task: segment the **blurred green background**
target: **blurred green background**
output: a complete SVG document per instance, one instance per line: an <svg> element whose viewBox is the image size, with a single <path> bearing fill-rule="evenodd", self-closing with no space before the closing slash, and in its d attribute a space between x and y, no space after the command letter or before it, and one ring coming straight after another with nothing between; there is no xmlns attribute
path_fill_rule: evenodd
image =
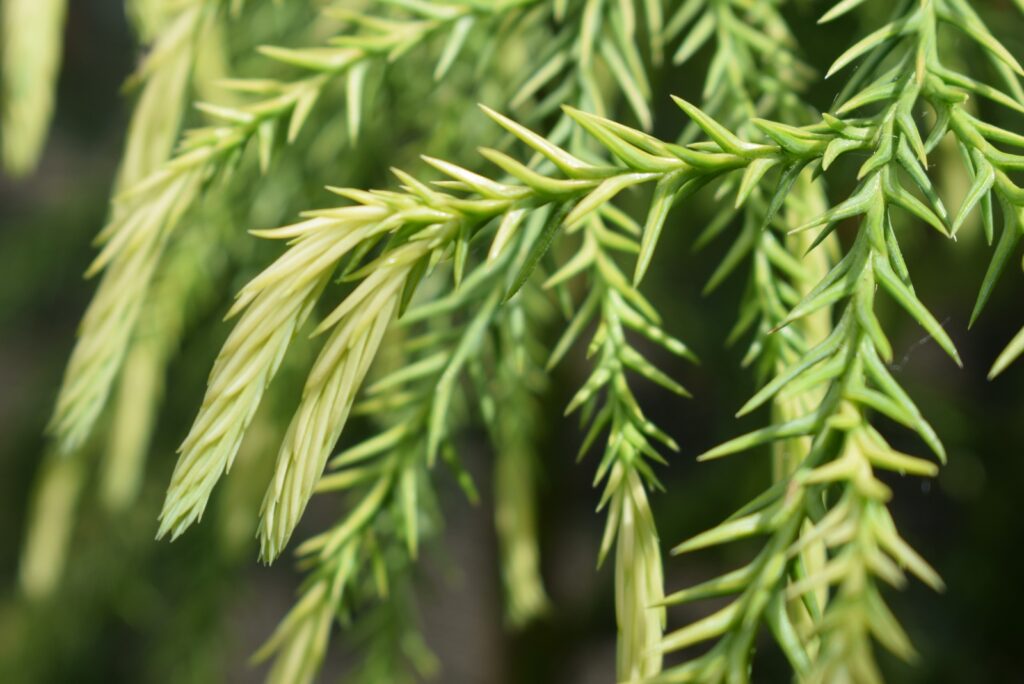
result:
<svg viewBox="0 0 1024 684"><path fill-rule="evenodd" d="M55 593L43 599L28 599L17 584L32 487L45 461L44 428L80 316L95 286L80 277L93 254L89 241L103 223L128 114L119 87L136 63L136 50L119 0L71 2L56 118L41 169L21 183L0 177L0 682L259 682L263 673L247 659L291 605L301 576L286 558L270 569L257 564L249 524L222 514L224 498L238 495L255 514L252 493L220 491L206 520L174 544L154 542L156 516L181 438L198 404L210 362L227 328L218 322L230 297L262 259L241 231L289 220L298 210L331 202L320 183L383 186L390 163L422 172L414 153L453 150L452 129L466 149L488 129L480 114L465 109L467 79L432 97L433 118L406 126L404 140L371 139L355 164L338 157L287 166L292 192L280 199L254 178L262 209L228 203L226 225L238 233L243 259L229 253L224 273L212 274L211 295L173 367L140 503L115 515L97 505L95 475L88 476L73 512L66 566ZM949 588L940 596L917 584L889 595L922 656L914 668L885 660L891 682L1021 682L1019 652L1023 628L1024 528L1024 363L990 384L984 372L1024 318L1024 276L1011 268L979 324L968 334L966 324L987 260L987 248L971 234L955 249L923 231L909 240L908 257L917 288L959 347L967 370L958 371L922 331L898 316L891 316L899 377L942 436L949 451L949 464L934 483L895 480L895 517L905 536L940 572ZM441 489L446 518L444 549L427 556L417 585L424 636L442 663L439 682L610 682L615 668L611 569L593 570L603 520L592 513L598 497L590 485L592 463L573 464L579 435L572 422L550 425L542 449L541 526L544 574L555 608L549 616L518 634L505 629L488 487L489 455L483 435L469 435L465 449L484 500L475 508L443 477ZM761 421L757 415L738 423L730 415L754 389L750 375L737 368L743 349L722 349L742 284L741 277L708 299L699 293L726 241L696 259L690 249L695 234L669 229L646 287L674 333L689 342L704 361L700 367L682 366L651 352L699 398L686 403L641 385L651 416L684 446L661 475L669 492L653 498L654 511L666 547L713 524L759 490L768 478L768 462L754 455L698 466L692 455ZM666 561L667 588L672 591L737 565L749 548L730 547ZM335 638L323 681L336 679L351 666L359 639L343 635ZM841 24L804 47L812 63L824 63L846 37ZM562 367L546 415L559 415L583 368ZM765 648L759 680L785 681L785 664ZM299 532L319 530L338 511L318 501ZM701 86L681 76L658 84L662 92L693 93ZM668 136L678 127L678 114L668 102L658 118ZM900 430L886 430L897 449L920 450ZM674 612L669 623L679 624L707 608L699 605ZM466 117L467 127L434 125L443 116ZM814 13L796 12L793 22L808 24ZM820 88L817 104L827 105L828 89Z"/></svg>

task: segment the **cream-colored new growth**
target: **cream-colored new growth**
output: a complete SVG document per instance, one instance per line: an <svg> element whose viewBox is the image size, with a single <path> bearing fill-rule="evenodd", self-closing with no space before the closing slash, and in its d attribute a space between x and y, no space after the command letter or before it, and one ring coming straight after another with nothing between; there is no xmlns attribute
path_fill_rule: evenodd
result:
<svg viewBox="0 0 1024 684"><path fill-rule="evenodd" d="M293 238L295 242L291 249L244 288L228 317L245 310L215 362L201 409L180 450L181 454L165 499L159 534L176 536L201 517L212 490L221 476L229 470L248 426L294 335L307 319L339 259L379 228L374 224L384 210L371 207L354 207L337 217L313 219L277 230L261 233L264 237Z"/></svg>
<svg viewBox="0 0 1024 684"><path fill-rule="evenodd" d="M395 249L386 259L383 265L364 280L318 328L318 333L333 326L334 330L311 371L305 386L302 400L290 425L278 457L274 475L264 498L260 529L261 557L269 562L275 559L287 543L307 504L346 422L357 393L376 354L383 336L397 309L407 277L415 264L436 246L432 240L417 240Z"/></svg>

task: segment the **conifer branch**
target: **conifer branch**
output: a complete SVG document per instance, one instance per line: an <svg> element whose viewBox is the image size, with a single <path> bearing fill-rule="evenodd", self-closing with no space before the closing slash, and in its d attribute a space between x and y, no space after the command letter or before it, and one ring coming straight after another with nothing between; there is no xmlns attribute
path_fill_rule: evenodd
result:
<svg viewBox="0 0 1024 684"><path fill-rule="evenodd" d="M52 116L63 46L63 34L67 0L3 0L0 24L3 34L0 62L2 69L0 96L2 107L0 117L0 150L4 169L13 176L26 175L34 169L42 152Z"/></svg>
<svg viewBox="0 0 1024 684"><path fill-rule="evenodd" d="M363 617L351 632L361 653L365 654L359 667L350 675L349 680L358 684L375 684L379 682L393 682L397 684L411 684L435 679L441 666L425 642L416 622L416 608L413 593L415 588L410 581L398 584L391 589L387 600L375 605L369 615Z"/></svg>
<svg viewBox="0 0 1024 684"><path fill-rule="evenodd" d="M101 499L112 512L122 510L134 501L142 480L144 465L164 388L167 368L197 311L205 311L209 306L216 277L225 268L225 259L217 250L217 241L210 239L210 232L218 230L216 222L196 221L183 228L181 237L170 249L155 279L133 341L129 348L115 398L113 416L101 468ZM223 212L209 211L202 214L203 218L224 221Z"/></svg>
<svg viewBox="0 0 1024 684"><path fill-rule="evenodd" d="M550 609L540 569L539 523L535 490L541 464L537 448L541 423L540 395L547 389L547 379L540 361L546 352L534 329L549 322L552 306L533 283L534 277L519 294L500 309L494 327L493 362L489 364L479 361L470 365L481 407L481 417L487 426L495 456L493 478L495 528L498 536L501 572L505 590L507 622L515 627L522 627Z"/></svg>
<svg viewBox="0 0 1024 684"><path fill-rule="evenodd" d="M1024 114L1024 69L966 0L901 0L885 22L840 54L824 78L844 78L831 111L815 115L799 94L812 75L775 1L691 0L668 10L660 1L513 0L491 4L405 0L365 14L332 5L323 14L348 26L317 49L262 48L266 57L304 73L294 80L227 80L227 88L256 98L248 104L197 106L220 124L187 131L172 154L189 85L209 78L195 73L198 46L236 2L184 0L165 18L141 1L131 5L152 50L135 77L142 85L109 222L90 273L104 272L67 370L51 428L63 452L82 447L119 377L121 398L103 487L114 509L130 500L166 364L185 328L184 312L208 290L223 236L198 230L197 208L211 182L229 178L250 145L262 171L269 171L279 145L304 145L298 135L326 90L345 78L348 134L354 141L363 122L367 67L373 62L393 62L418 46L437 43L436 79L450 71L465 53L517 35L527 55L508 105L529 127L486 108L484 112L533 158L485 147L493 174L424 156L443 179L428 183L399 170L397 191L334 190L351 204L306 213L299 223L254 234L289 242L282 254L243 288L228 316L238 319L215 362L202 406L183 445L161 512L159 535L176 537L201 518L298 334L323 338L277 456L259 515L260 557L269 564L284 551L314 493L344 493L344 515L297 549L309 576L298 601L256 657L273 659L271 682L311 682L321 666L335 619L374 633L363 675L394 680L407 670L430 671L408 594L422 546L441 526L433 475L439 459L473 502L477 493L454 448L461 427L475 416L487 426L496 451L496 517L510 622L521 623L545 609L532 486L537 403L544 384L538 357L556 364L588 333L592 369L568 406L587 428L580 455L602 440L595 478L606 520L598 564L614 550L619 682L749 682L757 633L767 626L800 682L880 682L875 642L907 661L915 656L909 638L884 602L884 585L903 587L910 573L938 591L943 581L900 535L889 511L889 474L933 477L937 464L891 448L878 417L908 428L944 462L942 441L890 371L894 351L874 300L882 291L959 364L952 337L923 304L903 255L905 229L926 224L947 239L977 222L994 251L971 320L977 319L1024 236L1024 137L989 120L989 106ZM705 461L771 446L773 484L727 520L675 547L682 554L754 536L764 540L756 555L740 568L665 597L659 537L647 497L660 485L652 467L675 442L649 420L630 382L634 373L684 397L687 390L642 354L636 339L694 361L640 290L672 209L709 185L721 207L697 242L702 245L740 225L707 288L710 292L746 262L750 276L731 339L751 336L744 365L756 364L761 386L738 415L770 407L767 424L704 453ZM3 87L31 72L31 94L4 100L4 162L15 172L35 158L49 114L58 2L47 0L43 43L6 42ZM652 136L652 69L667 51L683 66L707 46L712 50L700 108L677 98L690 123L673 143ZM37 527L65 537L84 469L69 458L53 469L41 497L65 514ZM725 607L665 635L665 606L715 597L727 597ZM951 211L932 182L933 169L959 165L970 181L964 199ZM379 425L379 433L331 458L351 415L362 413ZM533 336L547 324L551 298L567 310L564 332L550 353ZM643 226L618 207L620 193L650 191ZM994 361L993 378L1024 353L1024 329ZM857 180L830 204L823 188L852 163ZM34 536L24 573L61 557ZM707 642L710 649L662 672L664 654ZM49 55L14 68L7 52L46 49ZM828 23L858 9L860 1L843 0L821 16ZM7 0L4 33L11 35L11 8L26 9L25 0ZM400 357L390 368L376 362L385 348ZM628 107L636 128L612 120ZM961 152L958 161L938 146L947 139ZM28 132L11 148L10 127Z"/></svg>
<svg viewBox="0 0 1024 684"><path fill-rule="evenodd" d="M779 329L789 310L824 276L835 257L837 244L830 235L821 249L809 250L812 238L805 233L785 236L788 226L800 225L824 212L828 206L821 184L806 170L796 175L780 207L766 196L760 182L775 164L767 159L748 167L742 177L723 183L718 197L737 196L734 205L725 202L695 243L700 249L717 237L739 214L741 230L705 287L705 294L714 290L747 259L749 263L749 277L735 325L729 334L729 343L753 331L742 364L755 367L760 383L782 373L831 332L831 314L826 309ZM732 3L719 3L712 13L716 21L717 49L705 85L705 111L745 138L763 142L766 136L752 123L758 117L776 117L789 124L805 123L812 112L798 94L812 71L792 53L794 44L784 20L770 9L758 14L755 21L739 22ZM808 412L823 399L819 388L772 397L771 406L773 424L783 424ZM772 481L777 483L792 474L803 460L813 443L809 437L773 444ZM820 540L804 544L795 563L807 568L820 567L826 550ZM812 617L795 601L785 607L800 634L808 634ZM700 128L694 124L684 136L692 139ZM824 594L818 591L818 602L824 605Z"/></svg>
<svg viewBox="0 0 1024 684"><path fill-rule="evenodd" d="M539 53L516 88L508 104L520 120L530 125L537 125L549 116L560 114L559 109L564 103L601 116L612 116L620 100L624 101L643 129L649 129L654 124L651 109L652 93L644 58L656 64L661 62L664 43L662 23L664 8L661 0L618 2L607 0L562 0L552 4L551 10L556 29L554 35L545 37ZM570 119L562 116L548 134L552 142L572 148L579 140L569 141L572 130ZM640 40L645 33L648 39L645 43Z"/></svg>
<svg viewBox="0 0 1024 684"><path fill-rule="evenodd" d="M481 266L454 291L409 310L401 320L402 348L414 350L401 366L370 384L356 412L393 416L382 432L332 458L327 473L315 487L321 493L351 491L353 507L335 526L300 545L298 552L314 564L312 583L303 598L258 656L276 652L275 671L288 666L290 652L314 653L308 676L312 676L326 646L327 632L310 626L345 612L347 604L368 600L361 576L373 573L375 597L384 598L390 585L408 575L424 537L432 536L439 524L429 472L439 454L471 501L477 501L476 487L461 465L450 442L456 414L457 382L471 368L472 360L481 356L491 329L501 325L500 301L504 288L494 291L494 284L505 285L526 253L521 248L516 261L510 251L495 253L486 266ZM371 567L348 559L367 543L391 560L376 556ZM329 577L339 584L329 593L320 588ZM524 235L513 236L513 243L525 244ZM309 602L320 607L311 611L300 607ZM534 230L525 232L535 234L541 224L535 221Z"/></svg>
<svg viewBox="0 0 1024 684"><path fill-rule="evenodd" d="M935 473L934 465L892 450L868 420L875 411L913 430L944 460L944 451L935 434L886 368L893 351L874 313L874 292L879 286L916 319L959 364L959 359L949 337L916 297L899 247L891 215L897 206L947 235L954 235L968 212L996 185L987 156L967 153L965 159L975 184L955 218L949 216L928 180L926 156L949 130L963 142L971 133L955 123L964 121L962 87L1009 104L1014 96L995 90L942 68L937 55L936 20L958 18L992 57L1011 68L1001 47L956 3L924 3L918 7L907 5L888 26L860 42L838 59L833 72L866 53L869 66L856 74L839 108L821 124L798 129L760 119L754 123L791 158L786 166L796 171L813 162L826 171L836 157L853 148L869 154L859 173L860 183L849 198L793 230L819 229L812 248L830 235L839 221L864 216L853 247L775 328L781 331L810 315L838 305L844 310L834 331L770 381L740 412L750 411L784 391L793 394L821 388L825 396L816 409L737 438L705 454L703 458L716 458L781 440L812 436L812 447L794 473L718 527L677 547L681 553L751 535L769 535L763 551L747 567L669 598L670 603L723 594L737 596L724 610L667 636L663 647L673 650L713 638L718 641L707 654L671 670L655 681L745 681L757 621L768 623L797 673L811 681L877 681L879 676L871 651L871 637L906 659L913 653L906 637L881 601L877 580L901 586L905 567L936 589L942 581L898 535L885 506L891 492L873 473L878 469L929 476ZM793 562L811 543L824 543L830 553L819 568ZM927 102L937 114L935 126L923 136L911 114L919 101ZM790 601L803 606L815 623L814 633L801 635L791 621ZM884 69L871 56L870 49L895 53L896 67ZM879 113L860 119L841 118L860 108L881 104ZM710 122L701 127L720 145L729 139ZM904 170L928 204L900 185ZM824 492L840 484L840 501L828 504ZM789 192L785 171L776 185L775 197ZM996 189L1005 198L1016 195L1011 182ZM907 73L898 66L916 58L917 70ZM836 593L826 605L821 602L830 586ZM787 572L796 580L784 592ZM1014 160L995 155L1004 166Z"/></svg>
<svg viewBox="0 0 1024 684"><path fill-rule="evenodd" d="M278 137L293 144L325 87L371 60L396 58L439 32L453 29L460 19L476 11L470 5L415 6L411 19L389 21L344 14L360 28L356 35L339 34L326 47L301 49L266 47L260 51L268 58L303 70L310 75L287 82L259 79L229 81L225 85L238 91L263 96L253 104L231 107L208 104L197 105L204 113L223 123L186 132L174 157L114 199L113 219L96 238L103 248L86 275L105 274L84 318L56 406L51 430L65 451L84 441L102 409L121 364L156 267L181 217L195 204L203 186L216 176L229 174L250 142L255 140L262 169L267 169ZM514 3L493 8L492 14L521 6ZM358 108L359 102L350 102L348 106Z"/></svg>
<svg viewBox="0 0 1024 684"><path fill-rule="evenodd" d="M36 476L30 500L30 510L18 567L18 587L28 599L37 600L50 596L57 587L68 561L70 542L78 515L78 508L87 474L86 461L82 458L66 458L51 451L43 457L40 471Z"/></svg>
<svg viewBox="0 0 1024 684"><path fill-rule="evenodd" d="M215 253L216 241L204 239L195 225L184 228L185 236L173 243L159 266L117 380L109 442L102 464L102 497L109 510L122 510L134 501L143 473L143 468L163 392L165 371L184 331L187 312L205 296L221 262ZM190 84L201 90L213 75L201 72L197 64L200 45L207 50L223 49L214 30L219 18L219 0L195 0L179 7L168 17L139 6L140 33L155 36L153 46L127 84L141 89L129 126L116 185L119 189L131 188L160 167L171 155L185 111ZM199 222L222 223L224 217L207 211Z"/></svg>
<svg viewBox="0 0 1024 684"><path fill-rule="evenodd" d="M598 323L590 344L590 353L598 355L593 371L567 407L566 414L580 409L590 425L580 456L587 451L602 431L607 430L608 436L594 483L606 482L598 509L608 508L607 520L599 554L599 564L616 544L615 582L616 612L619 630L618 681L634 681L659 673L662 661L657 649L664 625L663 582L659 540L647 498L647 488L661 487L647 460L664 463L651 441L677 451L675 442L646 418L627 381L627 368L677 394L688 396L683 388L642 356L627 340L626 330L635 331L673 353L694 359L685 345L662 332L657 314L613 262L609 250L639 251L634 237L610 230L595 212L585 220L583 246L571 267L554 274L549 284L585 271L591 275L590 293L557 346L553 362L595 317ZM603 390L606 396L602 403L599 395Z"/></svg>
<svg viewBox="0 0 1024 684"><path fill-rule="evenodd" d="M302 484L290 486L294 492L292 501L297 503L293 503L286 513L286 522L275 527L274 507L281 496L282 489L286 487L287 474L290 467L291 457L282 452L279 462L278 476L272 485L274 489L268 492L268 496L264 506L263 527L264 558L271 559L279 553L280 548L285 543L305 504L305 500L308 500L312 480L306 479ZM329 449L331 444L335 441L342 428L344 420L329 420L335 431L327 436L320 450L313 450L321 455L310 460L305 450L296 450L291 453L302 453L305 465L298 467L308 476L318 477L323 466L322 459L326 457L326 452L322 449ZM177 526L178 532L199 515L208 497L208 489L203 492L195 500L197 507L188 509L184 516L179 513L172 512L171 516L179 516L180 522ZM168 495L168 506L172 506L171 502L175 500L182 501L183 497L179 492L185 489L193 488L193 483L185 483L179 488L173 483ZM200 477L206 482L214 482L222 471L220 467L215 467L211 470L200 470ZM346 394L347 399L339 405L334 405L334 409L343 415L345 411L344 404L351 401L351 395ZM296 421L293 425L309 425L300 422L304 418L297 414ZM310 400L307 406L313 406L315 401L323 401L322 397ZM165 522L162 527L162 533L169 529L166 522L168 518L165 514ZM420 193L429 200L434 193L421 192ZM224 461L224 470L230 465L230 457ZM459 180L463 179L462 173L453 174ZM291 434L300 435L300 431L296 427ZM237 446L229 447L228 452L237 451ZM518 280L511 288L515 289L521 285ZM650 571L660 573L660 562L659 567ZM353 385L353 390L359 385L356 381ZM458 248L456 248L456 259L458 259ZM506 214L506 218L513 214L511 212ZM658 595L660 596L660 583L659 581ZM558 227L554 225L549 231ZM165 508L165 512L173 509ZM346 338L345 344L350 344ZM255 401L253 407L249 412L254 410ZM361 372L366 372L364 367ZM283 471L286 475L280 475Z"/></svg>
<svg viewBox="0 0 1024 684"><path fill-rule="evenodd" d="M565 109L547 140L584 159L607 159L610 151L585 133L586 128L575 123L586 112L606 116L620 95L644 130L652 127L652 96L643 58L660 65L667 42L663 25L664 9L659 2L633 3L602 2L595 0L584 3L580 28L565 25L550 50L550 56L511 101L513 107L545 84L555 89L527 115L528 122L552 112L560 103L575 102L576 109ZM603 560L613 539L618 537L615 571L618 648L617 666L621 678L659 672L662 660L649 652L659 639L664 625L663 610L648 607L663 595L660 545L643 486L656 482L648 469L637 479L631 460L642 457L625 450L620 455L626 468L616 467L598 510L611 498L615 502L608 508L605 541L598 557ZM628 232L633 227L608 202L617 192L652 179L639 175L608 180L601 186L607 197L594 190L594 207L585 202L566 217L566 226L598 223L596 239L588 227L583 248L546 284L558 291L561 301L572 301L566 282L581 271L592 272L592 286L609 288L608 282L601 286L603 270L594 268L591 238L611 250L639 251ZM660 184L651 223L664 222L671 194L678 187L673 180ZM609 253L601 260L618 274L612 288L633 292ZM588 320L578 317L568 328L578 335ZM542 168L552 169L552 162L539 153L534 159ZM634 364L647 363L634 349L627 350ZM604 219L617 219L626 230L609 228ZM564 338L552 358L552 363L572 340ZM645 47L637 42L644 29L650 40ZM573 70L554 88L567 64ZM656 325L643 321L657 335L663 335ZM594 314L586 299L582 310ZM566 238L557 236L551 238L556 245ZM611 388L626 384L623 377ZM612 78L600 78L606 70ZM646 370L661 373L648 364ZM610 434L610 443L619 438Z"/></svg>
<svg viewBox="0 0 1024 684"><path fill-rule="evenodd" d="M127 82L126 87L140 90L129 124L115 193L130 189L156 171L173 153L188 101L187 97L200 44L213 40L210 29L218 16L219 0L192 0L179 7L173 16L160 20L156 27L149 29L156 32L152 47Z"/></svg>
<svg viewBox="0 0 1024 684"><path fill-rule="evenodd" d="M301 326L337 264L348 256L347 271L363 282L320 324L318 331L334 330L310 375L304 397L279 457L277 473L265 500L262 526L263 558L271 561L287 540L309 498L386 326L432 264L450 257L458 281L469 242L484 228L496 231L490 254L500 260L516 236L522 241L516 268L496 291L493 287L466 334L438 379L430 381L432 408L420 414L426 429L411 431L412 436L426 435L425 461L432 464L447 434L444 419L457 376L502 300L517 293L534 271L555 230L592 218L620 189L663 176L677 182L688 173L703 176L742 163L726 154L727 161L678 148L683 155L711 163L713 171L692 167L677 156L656 156L632 146L626 139L639 139L650 149L653 138L595 117L572 111L598 141L635 165L602 167L586 163L498 114L490 115L562 170L556 177L545 176L496 151L484 152L518 183L496 182L446 162L428 160L450 178L431 188L402 173L403 193L339 190L359 205L314 212L302 223L260 234L293 241L290 250L243 290L232 313L245 310L214 367L206 400L185 446L165 502L160 533L177 535L201 515L214 485L230 464L267 383L277 368L293 334ZM661 582L657 546L651 544L653 526L639 477L652 477L643 461L647 435L662 435L643 418L624 383L622 363L659 382L676 387L620 340L627 326L681 354L685 349L665 336L650 318L649 307L606 256L598 255L593 264L608 289L605 363L617 365L615 425L627 441L615 446L603 471L612 470L608 494L623 517L609 526L629 551L641 544L624 568L635 567L636 558L646 558L645 575L620 577L626 615L650 622L647 599ZM338 564L361 553L361 530L370 530L400 480L393 464L384 469L354 512L335 528L304 544L299 550ZM388 463L400 457L398 447L384 436L401 436L411 422L374 440L374 448L388 448ZM487 267L481 266L451 295L457 303L473 278L487 279ZM335 600L342 588L323 586L312 601ZM413 378L437 367L427 361L407 367ZM616 249L631 243L607 234L599 239ZM649 660L639 644L633 644L628 657ZM310 449L293 447L295 439L314 439ZM647 590L639 597L628 589L637 581ZM384 250L374 257L369 250L383 240ZM329 488L333 479L328 475L320 486ZM443 299L432 310L445 311ZM334 465L344 465L349 457L340 457Z"/></svg>

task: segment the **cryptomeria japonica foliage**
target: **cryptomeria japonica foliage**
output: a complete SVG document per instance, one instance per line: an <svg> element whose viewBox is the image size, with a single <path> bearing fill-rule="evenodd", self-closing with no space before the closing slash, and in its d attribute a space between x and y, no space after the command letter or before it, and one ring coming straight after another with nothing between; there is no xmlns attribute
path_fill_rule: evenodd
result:
<svg viewBox="0 0 1024 684"><path fill-rule="evenodd" d="M579 426L605 528L596 559L613 566L619 682L744 682L756 678L754 643L769 634L800 682L877 682L879 648L911 661L916 651L885 597L912 577L939 591L943 580L900 534L889 507L892 476L931 478L946 459L942 438L892 372L894 353L886 328L894 312L914 320L957 365L961 358L903 257L909 234L932 231L950 251L964 232L978 230L993 249L971 322L979 316L1005 268L1018 262L1024 227L1024 67L998 37L1024 30L1024 6L959 0L901 0L890 7L857 0L811 8L788 0L587 0L274 2L267 0L132 0L127 4L146 52L129 84L134 105L110 210L89 275L96 281L49 425L56 463L71 464L98 433L105 442L101 494L112 510L133 505L172 359L197 325L230 327L168 485L156 536L172 540L199 523L242 450L275 451L255 529L264 563L293 549L307 575L298 599L259 652L275 683L314 680L338 622L370 624L366 673L377 681L394 681L402 668L431 669L416 630L410 583L422 545L439 543L441 526L435 481L452 475L472 501L477 493L459 455L459 437L471 424L484 427L493 451L495 516L509 623L525 624L550 606L541 580L534 472L541 458L536 433ZM770 450L772 481L731 517L671 548L673 555L756 537L755 551L738 568L688 587L664 586L663 569L688 557L665 558L650 502L670 452L688 450L652 421L634 388L647 382L684 397L690 393L649 359L652 348L697 362L688 344L665 331L703 325L655 308L643 291L646 273L693 257L663 254L658 239L668 232L699 232L698 244L729 243L706 289L745 272L748 284L736 306L729 341L743 341L758 389L738 414L761 411L763 426L712 447L699 461ZM12 175L29 171L40 151L49 119L65 8L61 0L4 0L3 160ZM339 187L332 170L368 155L410 159L409 138L446 153L399 170L387 188ZM232 202L325 201L308 187L327 186L337 199L279 228L233 224ZM787 16L814 11L822 24L844 22L851 37L822 69L805 61L806 36L791 31ZM551 370L571 356L588 367L566 408L565 428L540 410ZM343 513L321 533L288 547L312 497L338 497ZM250 275L221 323L195 312L212 307L227 262ZM719 606L688 625L667 622L666 607L716 596ZM654 120L672 96L659 82L700 83L700 99L680 100L671 121ZM926 456L906 454L890 445L888 422L909 430ZM991 364L994 378L1024 353L1024 329ZM85 469L50 468L53 491L73 492ZM376 427L364 442L346 438L346 423L357 414ZM40 505L37 535L52 533L63 508ZM300 394L278 391L278 373L305 374ZM713 201L714 217L696 226L685 206ZM938 179L955 171L968 179L964 193L950 193ZM809 89L830 93L827 111L813 106ZM429 95L454 78L447 100ZM734 469L764 467L741 456ZM276 46L261 45L268 23Z"/></svg>

